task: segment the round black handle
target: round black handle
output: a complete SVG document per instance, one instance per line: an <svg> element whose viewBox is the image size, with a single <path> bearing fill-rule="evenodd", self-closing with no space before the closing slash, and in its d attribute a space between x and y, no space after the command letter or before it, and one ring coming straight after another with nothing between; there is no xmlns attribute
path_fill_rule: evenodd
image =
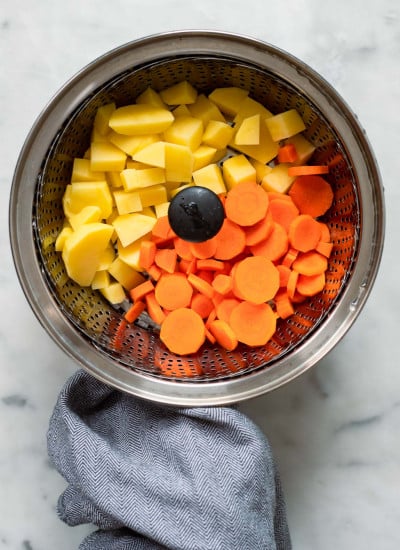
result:
<svg viewBox="0 0 400 550"><path fill-rule="evenodd" d="M194 242L202 242L211 238L217 234L223 224L224 216L224 209L221 201L215 193L207 188L199 186L192 186L184 189L177 193L170 203L168 211L168 216L171 227L178 236L187 241Z"/></svg>

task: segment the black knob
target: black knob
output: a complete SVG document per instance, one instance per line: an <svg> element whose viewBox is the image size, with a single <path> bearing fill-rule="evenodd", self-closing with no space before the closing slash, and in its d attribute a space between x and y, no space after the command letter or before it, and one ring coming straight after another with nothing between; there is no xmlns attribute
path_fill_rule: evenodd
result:
<svg viewBox="0 0 400 550"><path fill-rule="evenodd" d="M194 242L202 242L211 238L217 234L223 224L224 216L224 209L221 201L215 193L207 188L199 186L192 186L184 189L177 193L169 205L168 216L171 227L178 236L187 241Z"/></svg>

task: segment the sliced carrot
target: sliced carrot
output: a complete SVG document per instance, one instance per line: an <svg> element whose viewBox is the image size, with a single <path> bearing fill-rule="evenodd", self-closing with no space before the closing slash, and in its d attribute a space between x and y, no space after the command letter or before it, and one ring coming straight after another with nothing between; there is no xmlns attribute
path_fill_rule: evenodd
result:
<svg viewBox="0 0 400 550"><path fill-rule="evenodd" d="M310 276L316 275L325 272L328 266L328 262L326 257L314 251L306 252L305 253L299 254L298 258L293 262L293 268L301 274L303 275Z"/></svg>
<svg viewBox="0 0 400 550"><path fill-rule="evenodd" d="M214 308L214 304L212 300L203 294L197 293L193 295L191 302L190 307L200 315L203 319L207 319Z"/></svg>
<svg viewBox="0 0 400 550"><path fill-rule="evenodd" d="M271 214L273 221L278 223L285 228L287 232L291 223L299 214L299 210L298 209L292 200L282 199L276 199L271 201L269 207L269 211Z"/></svg>
<svg viewBox="0 0 400 550"><path fill-rule="evenodd" d="M183 260L183 259L178 262L178 267L179 271L187 275L190 273L195 273L197 269L197 261L194 257L192 260Z"/></svg>
<svg viewBox="0 0 400 550"><path fill-rule="evenodd" d="M214 255L215 259L222 260L229 260L235 257L244 251L246 244L246 239L244 230L238 225L227 218L225 218L221 228L215 237L217 241L217 247Z"/></svg>
<svg viewBox="0 0 400 550"><path fill-rule="evenodd" d="M323 165L318 166L316 165L301 165L297 166L292 166L288 168L288 176L306 176L310 175L329 174L329 166Z"/></svg>
<svg viewBox="0 0 400 550"><path fill-rule="evenodd" d="M190 246L191 243L179 237L175 237L173 242L174 246L175 249L179 257L185 260L189 261L193 259L193 255L191 251Z"/></svg>
<svg viewBox="0 0 400 550"><path fill-rule="evenodd" d="M239 341L250 346L258 346L265 345L273 335L276 329L276 316L270 305L265 303L259 304L255 304L245 301L241 301L231 312L229 323Z"/></svg>
<svg viewBox="0 0 400 550"><path fill-rule="evenodd" d="M289 195L292 199L302 214L308 214L315 218L319 217L326 213L331 206L334 198L332 187L323 177L316 175L309 176L303 176L296 178L289 191Z"/></svg>
<svg viewBox="0 0 400 550"><path fill-rule="evenodd" d="M151 280L147 280L142 283L141 283L132 289L131 289L129 293L132 300L134 302L141 300L147 294L153 291L154 291L154 286Z"/></svg>
<svg viewBox="0 0 400 550"><path fill-rule="evenodd" d="M214 278L211 284L212 284L213 288L220 294L225 295L232 291L233 285L233 281L231 276L224 274L217 274Z"/></svg>
<svg viewBox="0 0 400 550"><path fill-rule="evenodd" d="M143 301L139 300L135 302L134 302L127 311L124 316L125 320L129 322L130 323L134 322L145 309L146 305Z"/></svg>
<svg viewBox="0 0 400 550"><path fill-rule="evenodd" d="M330 230L328 226L328 225L323 222L318 222L320 223L321 231L321 236L320 240L323 242L330 242L331 240Z"/></svg>
<svg viewBox="0 0 400 550"><path fill-rule="evenodd" d="M159 267L154 264L153 264L147 268L147 272L150 277L155 281L158 281L161 276L162 272L162 271Z"/></svg>
<svg viewBox="0 0 400 550"><path fill-rule="evenodd" d="M220 319L216 319L209 324L208 328L215 338L218 344L224 348L229 351L233 351L238 345L238 341L236 336L232 328L228 323Z"/></svg>
<svg viewBox="0 0 400 550"><path fill-rule="evenodd" d="M217 316L216 309L214 308L210 313L205 322L206 328Z"/></svg>
<svg viewBox="0 0 400 550"><path fill-rule="evenodd" d="M193 289L186 276L186 275L177 272L172 274L163 274L157 283L155 290L155 297L160 306L170 311L181 308L190 306L193 293Z"/></svg>
<svg viewBox="0 0 400 550"><path fill-rule="evenodd" d="M194 257L201 259L209 259L213 257L217 248L217 238L212 238L205 241L196 243L190 243L190 250Z"/></svg>
<svg viewBox="0 0 400 550"><path fill-rule="evenodd" d="M238 263L232 277L233 281L233 291L236 296L249 302L256 304L260 304L272 299L275 295L279 288L279 272L271 260L263 256L249 256Z"/></svg>
<svg viewBox="0 0 400 550"><path fill-rule="evenodd" d="M281 264L289 268L291 267L294 261L297 257L299 253L299 251L291 247L290 247L283 258Z"/></svg>
<svg viewBox="0 0 400 550"><path fill-rule="evenodd" d="M273 200L286 200L290 201L292 200L290 196L289 195L285 193L281 193L276 191L268 191L267 194L270 202Z"/></svg>
<svg viewBox="0 0 400 550"><path fill-rule="evenodd" d="M146 270L153 264L155 256L156 250L156 244L151 241L145 240L141 242L139 252L139 263L142 268Z"/></svg>
<svg viewBox="0 0 400 550"><path fill-rule="evenodd" d="M313 296L317 294L323 290L325 286L326 279L325 272L316 275L308 276L301 274L298 279L297 284L297 290L301 295L306 296Z"/></svg>
<svg viewBox="0 0 400 550"><path fill-rule="evenodd" d="M236 298L232 297L230 298L226 298L220 301L216 307L216 316L220 319L229 322L230 316L233 310L240 302L240 300Z"/></svg>
<svg viewBox="0 0 400 550"><path fill-rule="evenodd" d="M279 273L279 286L282 287L286 287L288 282L291 271L291 269L285 265L281 264L280 264L276 266L276 267Z"/></svg>
<svg viewBox="0 0 400 550"><path fill-rule="evenodd" d="M333 247L333 243L329 242L325 242L321 240L318 244L315 249L316 251L317 252L328 258L329 258L332 252Z"/></svg>
<svg viewBox="0 0 400 550"><path fill-rule="evenodd" d="M205 329L206 337L206 338L210 343L214 345L216 343L216 339L209 329L208 330L207 325Z"/></svg>
<svg viewBox="0 0 400 550"><path fill-rule="evenodd" d="M263 188L255 182L250 182L246 181L236 185L228 192L225 202L225 211L227 218L241 226L251 226L258 222L265 217L268 207L269 200L267 194Z"/></svg>
<svg viewBox="0 0 400 550"><path fill-rule="evenodd" d="M202 279L208 283L211 284L214 278L214 276L213 272L206 270L198 270L195 274Z"/></svg>
<svg viewBox="0 0 400 550"><path fill-rule="evenodd" d="M177 254L176 249L164 248L156 250L154 261L157 266L168 273L174 273L176 269L177 261Z"/></svg>
<svg viewBox="0 0 400 550"><path fill-rule="evenodd" d="M254 225L250 226L245 229L246 245L251 246L255 245L266 239L272 231L273 227L273 219L272 215L270 211L270 206L264 218Z"/></svg>
<svg viewBox="0 0 400 550"><path fill-rule="evenodd" d="M287 319L289 317L294 314L294 309L291 301L287 293L283 293L282 295L276 297L275 301L276 311L279 317L283 319Z"/></svg>
<svg viewBox="0 0 400 550"><path fill-rule="evenodd" d="M249 248L254 256L263 256L270 259L272 261L278 261L287 251L289 242L287 234L284 228L278 223L274 222L273 229L268 238L256 245Z"/></svg>
<svg viewBox="0 0 400 550"><path fill-rule="evenodd" d="M185 355L197 352L205 340L205 325L200 315L190 308L179 308L168 314L161 326L160 333L160 339L172 353L179 355Z"/></svg>
<svg viewBox="0 0 400 550"><path fill-rule="evenodd" d="M211 299L213 298L214 294L214 290L210 283L209 283L200 277L192 273L188 275L187 279L188 281L192 286L194 288L198 291Z"/></svg>
<svg viewBox="0 0 400 550"><path fill-rule="evenodd" d="M302 252L307 252L314 249L320 240L321 234L321 228L319 222L317 221L311 216L307 214L300 214L290 224L288 232L289 241L292 247Z"/></svg>
<svg viewBox="0 0 400 550"><path fill-rule="evenodd" d="M290 272L286 288L287 288L287 290L288 298L293 299L294 296L297 288L297 283L299 275L299 272L294 269Z"/></svg>
<svg viewBox="0 0 400 550"><path fill-rule="evenodd" d="M156 323L160 325L165 320L166 316L164 312L158 302L155 296L155 292L151 292L145 296L147 312L152 320Z"/></svg>
<svg viewBox="0 0 400 550"><path fill-rule="evenodd" d="M286 143L288 144L283 145L279 148L277 156L279 163L291 163L296 161L298 157L297 151L295 145L290 143Z"/></svg>
<svg viewBox="0 0 400 550"><path fill-rule="evenodd" d="M214 258L211 258L207 259L199 259L197 262L197 269L202 270L218 272L222 272L225 268L225 265L223 261L212 259Z"/></svg>
<svg viewBox="0 0 400 550"><path fill-rule="evenodd" d="M155 224L152 229L152 235L161 239L168 239L172 237L172 229L169 222L168 216L163 216L158 218Z"/></svg>

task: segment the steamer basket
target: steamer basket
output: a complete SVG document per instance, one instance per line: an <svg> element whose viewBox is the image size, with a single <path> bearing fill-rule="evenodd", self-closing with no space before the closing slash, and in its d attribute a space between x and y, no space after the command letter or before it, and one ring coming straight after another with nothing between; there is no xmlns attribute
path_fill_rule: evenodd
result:
<svg viewBox="0 0 400 550"><path fill-rule="evenodd" d="M236 402L270 391L298 376L328 353L355 321L371 290L380 261L384 234L384 210L382 186L373 154L362 129L346 104L327 82L299 60L267 44L244 37L214 32L188 31L157 35L133 42L104 55L85 68L62 88L39 117L25 143L16 168L10 199L10 234L16 269L26 296L39 320L56 343L94 376L115 387L143 398L181 406L218 405ZM305 136L317 147L312 163L330 165L329 180L334 190L334 204L324 219L331 231L334 247L329 263L326 287L319 295L299 304L294 315L286 321L279 321L276 334L266 346L252 349L241 346L231 353L207 344L196 356L178 357L168 352L159 340L157 332L143 315L135 325L125 325L120 311L113 309L96 291L78 286L68 278L60 254L55 251L54 244L63 222L62 197L70 177L73 158L84 154L89 144L92 124L97 107L112 101L119 105L130 104L148 86L160 90L186 78L201 92L207 93L216 87L239 86L249 90L251 96L275 113L295 107L306 122ZM162 374L157 366L160 362L166 365L180 365L182 376L175 378Z"/></svg>

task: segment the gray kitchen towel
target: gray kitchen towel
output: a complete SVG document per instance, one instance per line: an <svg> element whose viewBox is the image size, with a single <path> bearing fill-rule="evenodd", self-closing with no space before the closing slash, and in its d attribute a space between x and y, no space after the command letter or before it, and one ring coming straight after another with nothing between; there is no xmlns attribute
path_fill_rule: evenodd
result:
<svg viewBox="0 0 400 550"><path fill-rule="evenodd" d="M98 528L80 544L80 550L148 550L153 549L196 550L289 550L291 546L281 486L269 443L257 426L235 407L178 408L158 405L115 390L82 371L78 371L66 384L60 394L49 424L48 437L49 457L68 484L58 503L58 513L61 519L70 526L88 523Z"/></svg>

